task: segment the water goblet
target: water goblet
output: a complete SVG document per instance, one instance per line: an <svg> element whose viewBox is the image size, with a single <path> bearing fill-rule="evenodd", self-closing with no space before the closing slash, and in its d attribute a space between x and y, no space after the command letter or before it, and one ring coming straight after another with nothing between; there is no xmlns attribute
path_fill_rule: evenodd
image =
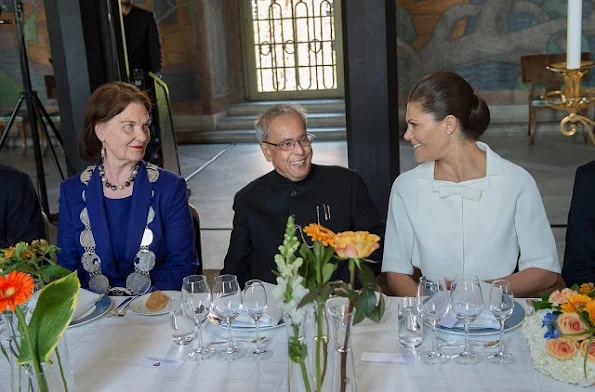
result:
<svg viewBox="0 0 595 392"><path fill-rule="evenodd" d="M445 363L449 360L449 356L439 351L436 335L436 327L441 318L446 316L449 311L450 307L449 297L445 280L442 276L421 276L418 286L418 306L421 317L427 321L432 327L432 350L421 353L420 358L424 363L437 365Z"/></svg>
<svg viewBox="0 0 595 392"><path fill-rule="evenodd" d="M479 280L475 275L457 275L452 283L450 297L451 311L459 321L463 323L465 328L465 343L463 351L454 358L455 362L466 365L472 365L480 362L480 357L471 351L469 343L469 324L476 320L483 308L483 298Z"/></svg>
<svg viewBox="0 0 595 392"><path fill-rule="evenodd" d="M250 316L255 320L256 328L256 334L257 348L249 355L255 360L265 360L269 358L273 355L273 351L262 348L261 343L259 327L260 318L265 314L267 307L267 296L265 287L262 281L256 279L246 282L245 289L243 295L243 307Z"/></svg>
<svg viewBox="0 0 595 392"><path fill-rule="evenodd" d="M490 290L489 305L490 311L500 323L500 348L499 352L489 357L491 362L503 365L509 364L514 362L514 356L510 353L505 352L504 339L503 341L504 325L505 321L512 315L515 303L511 285L508 281L500 279L493 281Z"/></svg>
<svg viewBox="0 0 595 392"><path fill-rule="evenodd" d="M242 295L236 275L222 275L215 278L213 287L212 306L212 311L220 317L226 320L228 331L229 344L227 349L221 353L224 360L233 361L244 357L247 353L245 349L235 347L233 343L232 328L232 321L238 317L242 304Z"/></svg>
<svg viewBox="0 0 595 392"><path fill-rule="evenodd" d="M215 353L211 350L205 347L202 338L202 325L205 320L211 305L211 292L205 276L201 275L191 275L183 278L181 296L182 308L187 317L193 318L198 342L198 347L187 355L195 360L204 360L212 357Z"/></svg>

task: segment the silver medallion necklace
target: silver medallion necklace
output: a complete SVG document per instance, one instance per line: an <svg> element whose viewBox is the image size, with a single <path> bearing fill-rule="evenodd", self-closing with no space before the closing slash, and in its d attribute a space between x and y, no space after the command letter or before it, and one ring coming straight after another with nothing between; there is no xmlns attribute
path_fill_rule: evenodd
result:
<svg viewBox="0 0 595 392"><path fill-rule="evenodd" d="M89 283L89 287L93 292L104 294L109 292L121 294L143 294L148 291L151 286L150 271L154 268L156 261L156 256L149 248L153 241L153 232L148 226L154 220L155 212L152 206L150 206L141 242L134 261L135 271L128 276L126 280L126 288L111 287L108 278L103 274L101 266L101 258L96 252L96 245L89 218L87 207L85 206L80 214L80 219L85 228L80 235L80 243L85 251L81 258L81 262L84 268L90 275ZM156 182L159 176L159 172L157 166L147 162L146 167L149 180L152 183ZM81 181L87 186L95 168L94 165L86 168L80 176ZM82 195L83 200L86 204L86 190L83 190ZM152 200L154 196L154 191L152 191Z"/></svg>

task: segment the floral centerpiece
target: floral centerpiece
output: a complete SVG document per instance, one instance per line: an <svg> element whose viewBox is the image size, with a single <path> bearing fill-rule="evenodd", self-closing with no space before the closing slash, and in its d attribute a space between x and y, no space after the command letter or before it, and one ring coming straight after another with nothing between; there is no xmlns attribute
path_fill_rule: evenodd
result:
<svg viewBox="0 0 595 392"><path fill-rule="evenodd" d="M8 349L19 365L27 373L29 382L24 381L17 386L13 385L13 390L32 390L46 392L53 390L69 391L68 375L64 370L60 356L56 353L57 363L53 363L50 359L71 321L76 305L80 285L76 272L72 272L68 276L54 281L43 287L39 293L37 304L28 323L26 316L26 302L30 298L34 288L33 278L29 274L19 271L13 271L4 276L0 276L0 310L5 310L15 314L18 321L18 336L13 336ZM59 385L54 386L49 383L46 370L48 366L57 370L60 375ZM0 345L3 354L10 360L11 355Z"/></svg>
<svg viewBox="0 0 595 392"><path fill-rule="evenodd" d="M534 367L541 372L560 381L587 386L595 383L595 301L595 286L591 283L585 283L580 286L576 285L561 291L557 290L550 295L543 296L542 301L533 301L535 314L528 316L523 328L529 343Z"/></svg>
<svg viewBox="0 0 595 392"><path fill-rule="evenodd" d="M384 314L385 304L378 285L374 282L375 276L373 272L365 263L374 263L366 258L379 247L379 236L363 231L335 233L319 224L309 224L302 230L314 241L311 247L305 242L300 245L295 233L296 228L293 218L289 216L283 243L279 248L280 253L274 257L277 267L277 285L272 295L279 300L293 327L293 336L289 336L289 352L290 360L301 365L304 383L307 391L321 391L327 367L327 349L328 340L323 331L323 313L326 300L334 295L348 298L348 314L351 319L347 324L343 347L349 347L351 321L356 324L367 317L378 323ZM315 386L311 388L306 372L305 359L308 354L306 344L299 338L299 324L302 320L306 308L314 304L317 328L315 355ZM335 281L330 281L333 273L337 268L339 262L347 262L350 273L350 282ZM346 376L347 351L342 351L341 356L341 391L345 391L349 380ZM357 276L362 286L359 290L354 289ZM294 256L299 247L299 257Z"/></svg>
<svg viewBox="0 0 595 392"><path fill-rule="evenodd" d="M46 284L56 278L61 278L68 275L72 272L56 263L56 254L60 249L54 245L50 245L45 239L31 241L31 244L24 242L20 242L15 245L5 249L0 249L0 275L5 275L13 271L19 271L24 272L32 276L36 284Z"/></svg>

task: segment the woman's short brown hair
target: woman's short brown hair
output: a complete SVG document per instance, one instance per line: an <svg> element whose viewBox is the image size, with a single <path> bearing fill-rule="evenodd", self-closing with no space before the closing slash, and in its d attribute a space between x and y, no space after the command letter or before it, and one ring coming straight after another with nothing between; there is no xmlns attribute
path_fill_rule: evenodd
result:
<svg viewBox="0 0 595 392"><path fill-rule="evenodd" d="M95 126L99 123L105 123L123 111L132 103L138 103L144 105L148 113L151 114L151 105L149 97L143 92L136 87L130 84L122 82L110 82L99 87L91 96L85 107L83 125L80 133L78 137L79 151L82 158L89 163L96 163L100 158L102 144L96 135L95 130Z"/></svg>

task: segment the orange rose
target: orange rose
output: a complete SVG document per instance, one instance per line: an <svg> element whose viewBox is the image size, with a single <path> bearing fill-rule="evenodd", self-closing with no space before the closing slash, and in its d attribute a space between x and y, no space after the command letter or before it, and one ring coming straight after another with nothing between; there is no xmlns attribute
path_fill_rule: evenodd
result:
<svg viewBox="0 0 595 392"><path fill-rule="evenodd" d="M342 258L357 258L359 259L369 257L373 251L379 248L379 243L380 237L365 231L359 231L355 232L351 231L346 231L336 235L334 240L335 250L338 256Z"/></svg>
<svg viewBox="0 0 595 392"><path fill-rule="evenodd" d="M590 347L588 356L588 360L591 361L595 362L595 341L591 341L588 339L586 339L581 342L580 346L580 350L584 357L585 354L586 356L587 349L587 345L588 347L590 342Z"/></svg>
<svg viewBox="0 0 595 392"><path fill-rule="evenodd" d="M547 340L545 345L546 349L550 355L557 359L562 360L566 360L570 359L574 356L577 351L578 345L575 341L566 337L559 337L561 338Z"/></svg>
<svg viewBox="0 0 595 392"><path fill-rule="evenodd" d="M585 324L580 318L578 314L574 313L563 313L558 317L557 322L559 331L563 334L574 335L572 336L566 336L578 341L585 339L591 334L587 333L580 335L576 335L588 330L588 328Z"/></svg>

